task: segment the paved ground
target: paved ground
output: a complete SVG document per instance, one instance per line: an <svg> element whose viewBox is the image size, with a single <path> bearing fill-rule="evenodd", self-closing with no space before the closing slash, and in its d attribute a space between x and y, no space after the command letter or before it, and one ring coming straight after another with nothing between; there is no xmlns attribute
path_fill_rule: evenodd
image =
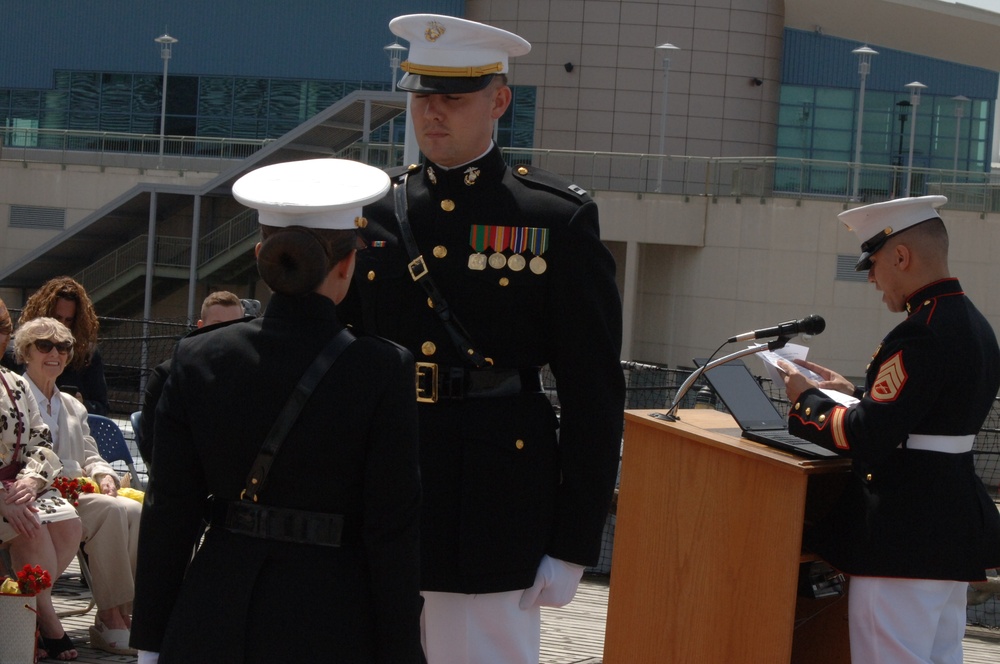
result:
<svg viewBox="0 0 1000 664"><path fill-rule="evenodd" d="M608 591L608 577L588 576L584 581L574 601L562 609L542 609L542 639L541 664L600 664L603 650ZM70 637L78 644L80 656L77 662L82 664L135 663L137 658L110 654L88 647L88 628L94 619L94 610L86 614L62 618ZM969 627L965 641L965 664L996 664L1000 659L1000 630ZM74 579L63 578L56 586L56 599L57 611L85 607L90 593ZM77 566L74 562L69 571L74 572Z"/></svg>

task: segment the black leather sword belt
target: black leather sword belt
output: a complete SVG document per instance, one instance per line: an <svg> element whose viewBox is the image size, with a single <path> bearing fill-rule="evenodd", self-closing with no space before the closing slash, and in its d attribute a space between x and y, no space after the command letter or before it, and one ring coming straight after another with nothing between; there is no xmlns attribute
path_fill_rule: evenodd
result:
<svg viewBox="0 0 1000 664"><path fill-rule="evenodd" d="M458 366L448 366L425 362L416 362L416 400L421 403L434 403L447 400L459 400L469 398L490 398L510 396L521 393L537 393L543 391L538 367L519 369L474 369Z"/></svg>
<svg viewBox="0 0 1000 664"><path fill-rule="evenodd" d="M344 528L344 515L283 508L251 503L247 501L230 501L214 499L211 510L210 525L232 532L262 539L332 547L341 547Z"/></svg>

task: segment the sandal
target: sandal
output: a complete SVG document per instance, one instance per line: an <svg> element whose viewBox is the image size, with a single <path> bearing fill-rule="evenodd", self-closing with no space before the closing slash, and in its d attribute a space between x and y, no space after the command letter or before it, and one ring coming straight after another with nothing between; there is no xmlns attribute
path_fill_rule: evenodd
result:
<svg viewBox="0 0 1000 664"><path fill-rule="evenodd" d="M54 639L43 636L40 637L41 641L40 648L44 650L47 655L46 659L57 659L63 661L71 661L77 659L78 655L65 659L59 657L62 653L76 649L74 645L64 630L60 638Z"/></svg>
<svg viewBox="0 0 1000 664"><path fill-rule="evenodd" d="M129 647L130 631L127 629L110 629L98 619L95 625L89 626L90 643L92 647L100 649L113 654L122 655L138 655L137 649Z"/></svg>

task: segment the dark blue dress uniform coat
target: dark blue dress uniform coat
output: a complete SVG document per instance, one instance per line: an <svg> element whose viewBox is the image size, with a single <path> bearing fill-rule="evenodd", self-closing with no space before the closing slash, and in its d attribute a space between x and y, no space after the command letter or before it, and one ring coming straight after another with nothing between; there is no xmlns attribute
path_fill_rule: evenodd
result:
<svg viewBox="0 0 1000 664"><path fill-rule="evenodd" d="M316 388L274 460L259 502L264 505L345 515L343 542L339 548L268 540L211 527L192 562L191 554L210 495L238 500L250 468L271 425L307 367L340 328L333 302L316 294L294 297L274 295L262 319L208 328L179 342L157 411L155 460L142 514L131 642L134 647L161 652L161 664L316 661L393 664L424 662L419 642L418 527L420 495L412 356L403 348L375 337L360 337L343 352Z"/></svg>
<svg viewBox="0 0 1000 664"><path fill-rule="evenodd" d="M407 185L408 210L415 239L440 292L478 350L492 361L496 372L549 366L557 379L560 420L544 394L525 392L494 398L445 399L419 405L421 460L424 500L421 521L421 585L424 590L464 593L502 592L531 586L543 554L582 565L595 565L617 472L624 405L624 381L620 363L621 302L614 278L614 260L600 240L597 205L577 186L532 166L508 168L497 148L471 164L448 171L433 164L409 169ZM436 364L442 373L471 367L454 345L421 286L411 279L390 192L385 199L365 208L367 250L360 252L351 293L341 310L357 327L405 345L421 361ZM492 267L485 258L498 253L504 256L502 267Z"/></svg>
<svg viewBox="0 0 1000 664"><path fill-rule="evenodd" d="M907 298L907 318L884 338L867 369L866 383L860 403L846 409L813 388L802 393L790 412L790 431L853 459L851 479L839 503L807 534L806 545L841 570L855 575L971 581L982 580L986 569L1000 566L1000 515L975 472L972 452L957 454L906 448L909 434L957 436L977 434L1000 388L1000 353L992 328L963 292L958 280L948 279L928 285Z"/></svg>

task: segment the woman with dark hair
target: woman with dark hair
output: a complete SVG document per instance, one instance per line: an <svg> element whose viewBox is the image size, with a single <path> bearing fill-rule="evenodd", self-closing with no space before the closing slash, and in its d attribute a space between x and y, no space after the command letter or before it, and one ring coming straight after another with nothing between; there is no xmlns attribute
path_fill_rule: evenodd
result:
<svg viewBox="0 0 1000 664"><path fill-rule="evenodd" d="M236 199L259 210L262 240L257 247L258 269L274 293L262 317L249 322L217 325L194 332L178 344L156 413L156 453L142 516L132 638L141 663L276 662L321 658L332 662L414 664L424 662L419 638L418 517L420 497L413 356L405 349L377 337L354 337L339 323L335 308L347 293L354 267L362 205L385 194L389 178L378 169L342 160L322 159L266 166L243 177L232 187ZM205 513L211 516L203 542L191 559ZM293 402L302 406L297 414L286 415ZM288 428L281 435L268 435L284 423Z"/></svg>
<svg viewBox="0 0 1000 664"><path fill-rule="evenodd" d="M82 402L89 413L107 416L110 410L102 357L97 347L99 324L92 302L81 284L68 276L59 276L48 281L29 297L22 310L18 325L40 317L52 317L67 327L75 339L73 359L56 382L57 386Z"/></svg>

